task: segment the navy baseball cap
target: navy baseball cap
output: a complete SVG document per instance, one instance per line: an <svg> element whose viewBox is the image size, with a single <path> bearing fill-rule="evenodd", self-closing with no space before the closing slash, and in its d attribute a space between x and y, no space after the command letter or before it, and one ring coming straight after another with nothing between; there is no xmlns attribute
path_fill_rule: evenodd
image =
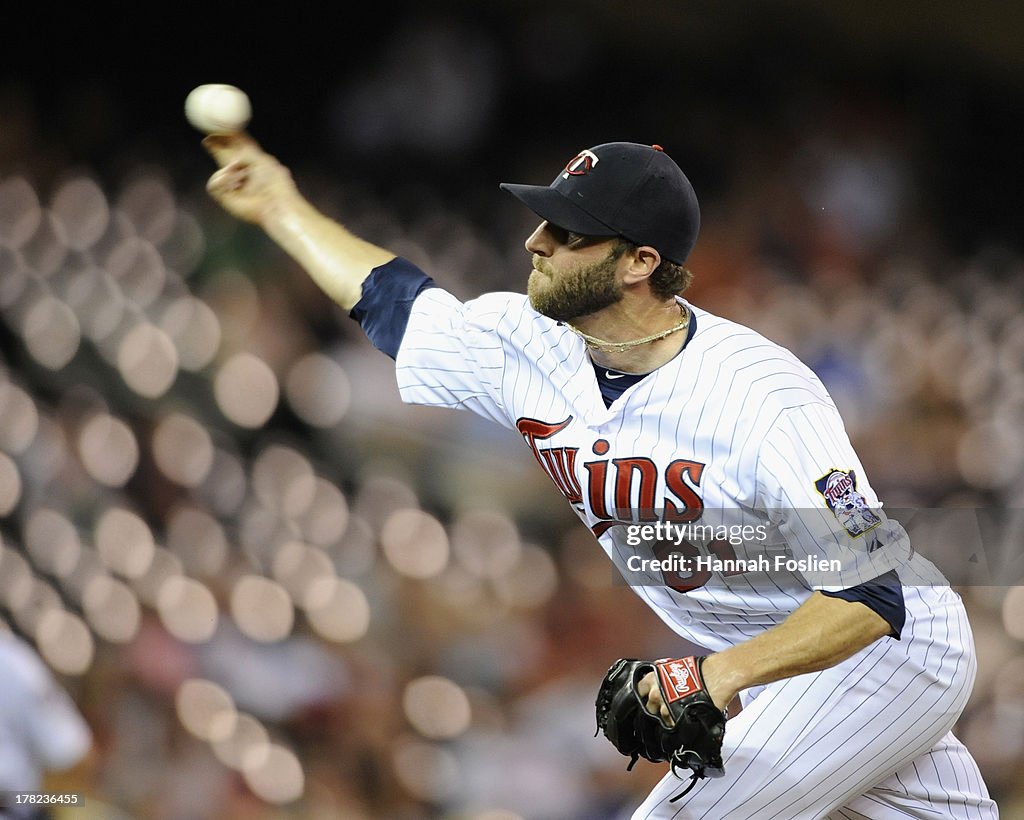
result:
<svg viewBox="0 0 1024 820"><path fill-rule="evenodd" d="M503 183L499 186L516 197L541 218L563 229L588 236L621 236L636 244L652 246L666 259L682 265L696 242L700 221L698 202L691 183L679 167L660 146L614 141L579 152L548 186Z"/></svg>

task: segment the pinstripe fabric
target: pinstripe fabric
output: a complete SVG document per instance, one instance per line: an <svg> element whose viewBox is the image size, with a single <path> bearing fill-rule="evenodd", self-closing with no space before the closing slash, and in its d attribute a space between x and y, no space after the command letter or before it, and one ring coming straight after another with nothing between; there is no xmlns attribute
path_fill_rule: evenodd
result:
<svg viewBox="0 0 1024 820"><path fill-rule="evenodd" d="M896 569L906 588L908 615L901 640L884 639L832 669L759 688L726 732L726 778L703 781L677 805L665 801L680 789L680 781L669 775L635 817L778 818L822 817L849 804L847 817L875 810L853 800L896 801L882 785L897 774L907 786L903 799L919 806L935 800L976 806L981 813L946 814L953 817L994 817L994 809L981 809L985 789L968 754L946 736L966 702L974 676L973 646L962 605L932 565L913 552L902 526L885 518L833 402L817 377L789 352L751 330L689 305L698 329L681 353L605 407L584 344L567 328L535 313L523 295L497 293L464 304L438 288L416 298L396 361L399 389L404 401L466 409L520 432L544 469L619 568L651 546L631 543L628 524L689 515L764 526L769 538L761 547L784 548L793 557L837 559L838 570L822 573L795 570L714 575L688 591L673 588L659 570L629 576L634 589L673 631L692 642L716 651L743 641L781 622L816 589L845 589ZM883 520L868 533L852 535L822 494L821 481L837 470ZM936 776L906 770L916 759L933 761Z"/></svg>

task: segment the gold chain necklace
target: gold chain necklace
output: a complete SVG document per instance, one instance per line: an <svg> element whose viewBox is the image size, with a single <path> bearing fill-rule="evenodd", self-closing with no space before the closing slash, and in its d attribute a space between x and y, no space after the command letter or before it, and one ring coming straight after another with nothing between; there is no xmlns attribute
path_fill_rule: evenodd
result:
<svg viewBox="0 0 1024 820"><path fill-rule="evenodd" d="M689 312L684 305L678 304L683 317L678 324L666 330L644 337L626 342L610 342L588 335L572 325L567 323L568 327L584 341L587 347L604 352L622 352L631 348L657 341L687 328L689 324L690 316Z"/></svg>

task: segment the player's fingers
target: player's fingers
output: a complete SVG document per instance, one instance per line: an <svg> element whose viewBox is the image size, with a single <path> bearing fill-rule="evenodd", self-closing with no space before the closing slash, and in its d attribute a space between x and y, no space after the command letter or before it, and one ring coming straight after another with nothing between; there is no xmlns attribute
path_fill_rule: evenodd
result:
<svg viewBox="0 0 1024 820"><path fill-rule="evenodd" d="M211 134L203 138L202 145L221 166L225 166L232 162L246 159L251 160L262 154L262 150L256 141L250 136L242 131L237 133Z"/></svg>
<svg viewBox="0 0 1024 820"><path fill-rule="evenodd" d="M659 714L664 707L660 691L657 686L648 685L646 695L642 693L640 687L645 681L641 680L638 684L637 691L644 703L645 707L650 713L655 715Z"/></svg>
<svg viewBox="0 0 1024 820"><path fill-rule="evenodd" d="M247 183L249 176L249 170L247 165L241 162L233 162L214 173L207 182L207 191L216 196L239 190Z"/></svg>

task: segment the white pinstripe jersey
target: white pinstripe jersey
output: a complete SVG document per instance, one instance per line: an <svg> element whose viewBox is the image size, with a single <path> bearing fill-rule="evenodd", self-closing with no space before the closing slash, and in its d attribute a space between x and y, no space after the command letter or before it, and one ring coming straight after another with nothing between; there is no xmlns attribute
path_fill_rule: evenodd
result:
<svg viewBox="0 0 1024 820"><path fill-rule="evenodd" d="M750 329L687 304L697 330L679 355L638 382L606 408L585 345L570 329L534 311L522 294L494 293L463 303L440 288L429 288L416 297L396 361L399 390L404 402L466 409L519 432L549 476L619 568L642 547L629 545L627 522L717 520L765 525L771 546L786 548L791 556L839 559L840 571L821 575L781 571L720 574L682 579L658 572L628 575L632 587L674 631L697 644L718 651L779 623L817 588L840 589L861 584L895 568L905 583L943 583L930 563L914 555L903 528L885 517L850 443L836 406L815 374L788 351ZM853 536L841 518L840 494L845 488L884 520L868 533ZM723 558L722 543L697 545Z"/></svg>

